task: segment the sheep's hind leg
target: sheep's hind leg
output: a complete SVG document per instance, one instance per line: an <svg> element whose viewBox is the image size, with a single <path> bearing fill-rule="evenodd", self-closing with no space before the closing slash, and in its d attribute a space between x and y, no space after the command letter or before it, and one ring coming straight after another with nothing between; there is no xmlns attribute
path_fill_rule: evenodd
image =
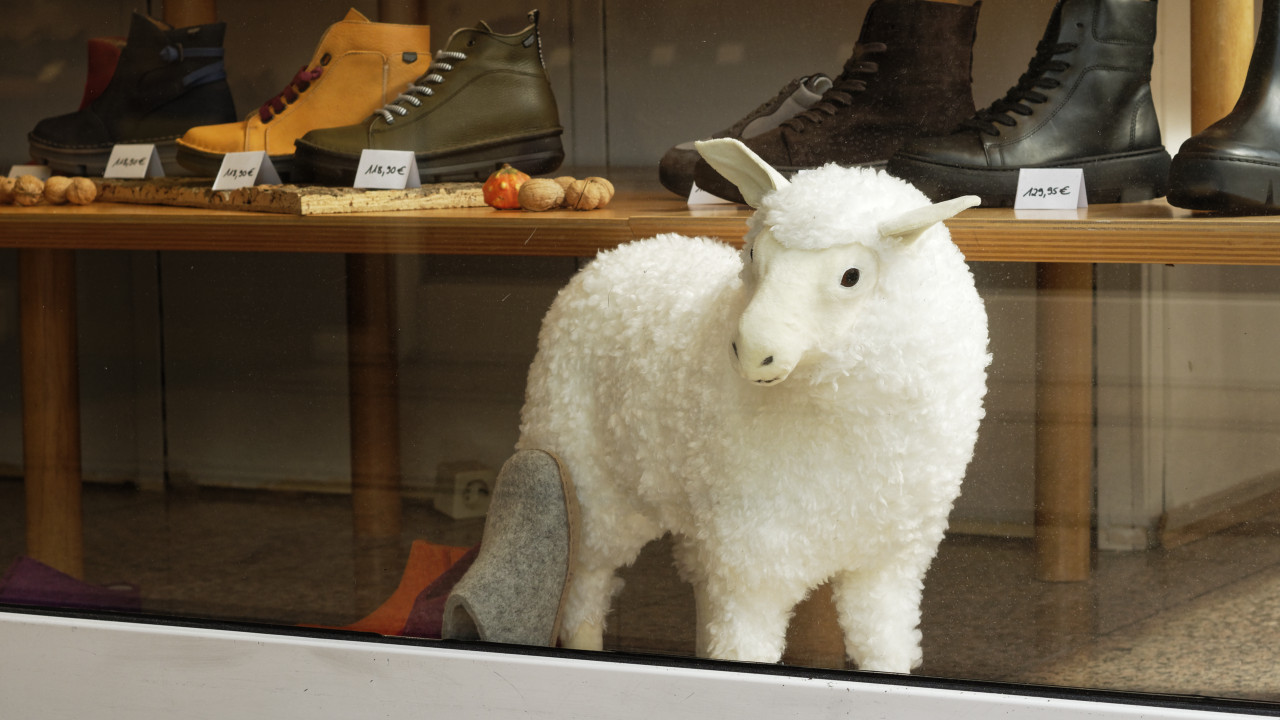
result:
<svg viewBox="0 0 1280 720"><path fill-rule="evenodd" d="M737 587L727 588L722 583L711 580L701 592L699 607L700 652L705 638L705 650L708 656L718 659L766 663L778 663L785 646L786 632L794 606L804 597L807 588L786 586L773 579L762 583L744 582Z"/></svg>
<svg viewBox="0 0 1280 720"><path fill-rule="evenodd" d="M919 573L893 566L864 571L848 571L838 574L832 583L840 625L844 633L847 652L861 670L907 673L921 664L920 604L922 593L922 582Z"/></svg>

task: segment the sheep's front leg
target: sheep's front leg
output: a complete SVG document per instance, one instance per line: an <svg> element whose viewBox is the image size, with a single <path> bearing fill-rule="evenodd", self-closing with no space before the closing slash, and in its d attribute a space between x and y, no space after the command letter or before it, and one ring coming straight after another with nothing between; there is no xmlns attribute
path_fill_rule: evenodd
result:
<svg viewBox="0 0 1280 720"><path fill-rule="evenodd" d="M570 589L565 605L561 629L561 640L564 647L583 650L603 650L604 621L613 597L623 584L616 576L613 569L591 568L577 566L574 571Z"/></svg>
<svg viewBox="0 0 1280 720"><path fill-rule="evenodd" d="M870 570L839 573L833 580L834 597L848 655L863 670L907 673L922 663L921 636L919 629L922 579L919 573L896 566L889 566Z"/></svg>
<svg viewBox="0 0 1280 720"><path fill-rule="evenodd" d="M787 627L794 607L804 596L805 588L788 588L779 583L743 582L727 588L723 582L709 581L699 594L699 650L716 659L770 663L779 663L785 644Z"/></svg>

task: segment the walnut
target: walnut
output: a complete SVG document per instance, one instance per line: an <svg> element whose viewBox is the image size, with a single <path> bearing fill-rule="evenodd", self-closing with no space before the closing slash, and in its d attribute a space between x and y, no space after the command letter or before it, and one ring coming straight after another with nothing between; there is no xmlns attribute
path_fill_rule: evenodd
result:
<svg viewBox="0 0 1280 720"><path fill-rule="evenodd" d="M594 181L603 185L607 191L605 200L605 204L611 200L615 193L615 189L611 181L603 177L596 176L585 178L589 181ZM603 203L598 207L604 207Z"/></svg>
<svg viewBox="0 0 1280 720"><path fill-rule="evenodd" d="M13 190L16 179L8 177L0 177L0 204L8 204L13 202Z"/></svg>
<svg viewBox="0 0 1280 720"><path fill-rule="evenodd" d="M57 205L64 204L67 200L66 196L67 190L71 182L70 178L63 176L52 176L45 181L43 192L44 200L50 204Z"/></svg>
<svg viewBox="0 0 1280 720"><path fill-rule="evenodd" d="M576 181L576 178L569 176L560 176L553 179L562 189L567 191L568 187L574 182Z"/></svg>
<svg viewBox="0 0 1280 720"><path fill-rule="evenodd" d="M556 180L544 178L537 178L526 181L520 188L518 194L520 207L525 210L536 211L545 211L560 207L564 199L564 190Z"/></svg>
<svg viewBox="0 0 1280 720"><path fill-rule="evenodd" d="M14 187L14 202L19 205L28 206L37 204L43 196L44 183L38 178L32 175L23 175L16 180Z"/></svg>
<svg viewBox="0 0 1280 720"><path fill-rule="evenodd" d="M70 183L66 191L66 199L71 203L77 205L86 205L91 203L96 199L98 192L98 187L91 179L83 177L76 177L71 179Z"/></svg>
<svg viewBox="0 0 1280 720"><path fill-rule="evenodd" d="M612 186L601 178L594 177L576 181L570 185L565 194L565 206L577 210L589 210L602 208L607 205L612 196Z"/></svg>

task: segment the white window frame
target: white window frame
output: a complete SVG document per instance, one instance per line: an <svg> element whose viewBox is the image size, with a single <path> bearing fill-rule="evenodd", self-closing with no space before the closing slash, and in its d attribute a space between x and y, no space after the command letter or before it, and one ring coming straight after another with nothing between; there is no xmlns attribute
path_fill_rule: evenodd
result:
<svg viewBox="0 0 1280 720"><path fill-rule="evenodd" d="M676 659L359 637L349 634L96 617L0 610L0 718L138 720L183 718L290 719L547 717L562 720L757 718L891 718L933 720L1014 717L1024 720L1131 718L1179 720L1278 715L1280 709L1265 705L1099 692L1078 692L884 675L741 665Z"/></svg>

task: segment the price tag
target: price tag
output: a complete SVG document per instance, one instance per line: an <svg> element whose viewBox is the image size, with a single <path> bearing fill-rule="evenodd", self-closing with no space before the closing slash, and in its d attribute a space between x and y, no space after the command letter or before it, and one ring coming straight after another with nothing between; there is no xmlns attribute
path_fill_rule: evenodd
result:
<svg viewBox="0 0 1280 720"><path fill-rule="evenodd" d="M131 179L153 178L164 177L164 171L155 144L116 144L112 150L103 177L108 178Z"/></svg>
<svg viewBox="0 0 1280 720"><path fill-rule="evenodd" d="M1014 206L1015 210L1022 209L1074 209L1088 207L1084 178L1082 169L1025 168L1020 170L1016 196Z"/></svg>
<svg viewBox="0 0 1280 720"><path fill-rule="evenodd" d="M53 175L50 167L46 165L32 164L23 164L21 165L14 165L9 169L8 178L17 178L26 175L32 175L42 180L46 180Z"/></svg>
<svg viewBox="0 0 1280 720"><path fill-rule="evenodd" d="M421 182L415 157L413 151L399 151L364 149L361 155L354 184L354 188L381 189L400 189L421 187Z"/></svg>
<svg viewBox="0 0 1280 720"><path fill-rule="evenodd" d="M245 151L243 152L232 152L225 155L212 187L213 190L231 190L261 184L280 184L281 180L270 159L265 151Z"/></svg>
<svg viewBox="0 0 1280 720"><path fill-rule="evenodd" d="M690 206L708 205L717 204L734 204L729 201L714 195L700 188L694 182L687 203Z"/></svg>

